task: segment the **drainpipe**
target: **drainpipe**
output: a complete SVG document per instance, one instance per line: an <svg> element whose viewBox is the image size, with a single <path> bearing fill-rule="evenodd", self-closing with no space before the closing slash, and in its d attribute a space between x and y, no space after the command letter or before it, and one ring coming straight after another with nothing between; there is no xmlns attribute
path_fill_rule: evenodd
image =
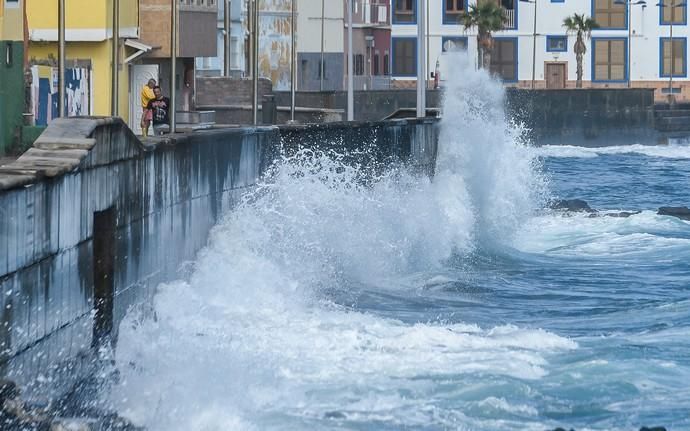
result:
<svg viewBox="0 0 690 431"><path fill-rule="evenodd" d="M65 37L65 0L59 0L58 7L58 99L58 111L59 117L65 117Z"/></svg>
<svg viewBox="0 0 690 431"><path fill-rule="evenodd" d="M119 20L119 0L113 0L112 38L112 57L111 64L112 68L111 77L112 81L111 86L111 116L115 117L118 116L119 98Z"/></svg>
<svg viewBox="0 0 690 431"><path fill-rule="evenodd" d="M171 62L171 77L170 88L171 86L170 101L171 105L169 109L170 133L176 133L176 69L177 55L178 33L177 4L179 0L171 0L171 50L170 54Z"/></svg>

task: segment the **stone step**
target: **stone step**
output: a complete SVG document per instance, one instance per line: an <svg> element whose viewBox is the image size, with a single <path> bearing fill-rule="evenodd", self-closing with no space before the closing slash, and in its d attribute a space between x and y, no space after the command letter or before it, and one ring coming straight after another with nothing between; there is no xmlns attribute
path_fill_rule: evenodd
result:
<svg viewBox="0 0 690 431"><path fill-rule="evenodd" d="M677 109L673 110L660 110L662 111L655 110L654 114L656 118L662 118L685 117L690 117L690 109Z"/></svg>
<svg viewBox="0 0 690 431"><path fill-rule="evenodd" d="M654 105L654 107L655 111L676 110L690 110L690 103L677 103L672 106L671 106L667 104L658 104Z"/></svg>

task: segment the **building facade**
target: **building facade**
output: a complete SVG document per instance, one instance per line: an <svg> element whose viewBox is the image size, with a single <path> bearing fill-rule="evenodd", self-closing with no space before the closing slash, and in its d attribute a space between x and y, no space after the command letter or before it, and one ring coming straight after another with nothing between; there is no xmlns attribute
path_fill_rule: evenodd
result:
<svg viewBox="0 0 690 431"><path fill-rule="evenodd" d="M343 21L344 17L344 10L342 3L325 0L297 0L298 15L297 26L297 90L302 91L329 91L342 90L345 69L344 46L345 41Z"/></svg>
<svg viewBox="0 0 690 431"><path fill-rule="evenodd" d="M71 0L66 2L65 18L66 58L65 106L67 115L110 115L111 111L112 57L112 2L107 0ZM57 2L49 0L35 0L27 2L28 44L29 66L31 70L31 90L33 121L38 125L45 125L57 116L58 97L57 78L58 38L57 17ZM125 58L133 51L125 42L139 37L137 0L120 0L120 42L121 58ZM128 119L129 73L127 67L121 67L119 75L119 113L123 118Z"/></svg>
<svg viewBox="0 0 690 431"><path fill-rule="evenodd" d="M139 104L139 91L149 78L156 78L164 94L169 95L174 90L176 95L176 111L188 111L194 108L195 80L195 62L197 57L214 57L217 51L217 27L218 5L216 0L178 0L178 37L176 75L171 83L171 0L139 0L139 21L141 29L137 47L142 55L131 64L130 83L131 92L130 107L131 116L129 125L135 132L139 131L141 108Z"/></svg>
<svg viewBox="0 0 690 431"><path fill-rule="evenodd" d="M567 33L562 24L565 18L576 13L592 17L600 25L585 42L587 49L583 63L583 87L640 87L656 89L656 97L659 101L672 92L678 99L690 99L687 68L688 46L688 13L686 3L679 0L650 1L645 4L620 4L613 0L537 0L531 3L514 0L494 0L506 9L506 29L495 34L492 55L492 71L500 76L506 84L528 88L532 86L533 73L536 88L575 88L576 72L575 35ZM428 71L434 71L438 61L442 79L457 79L447 74L447 52L454 48L466 49L476 65L477 51L476 29L465 31L458 18L476 0L427 0L428 20ZM397 86L407 86L414 84L417 68L417 0L394 0L391 69ZM534 36L535 6L536 10L536 36Z"/></svg>
<svg viewBox="0 0 690 431"><path fill-rule="evenodd" d="M23 114L25 109L24 78L24 63L25 59L24 42L23 9L25 0L0 0L0 157L16 145L23 121Z"/></svg>
<svg viewBox="0 0 690 431"><path fill-rule="evenodd" d="M352 0L353 14L353 64L354 86L355 90L380 89L388 89L390 85L390 70L389 66L391 50L391 0Z"/></svg>
<svg viewBox="0 0 690 431"><path fill-rule="evenodd" d="M231 35L230 40L230 60L231 76L239 78L244 76L245 64L244 65L245 53L245 37L243 25L243 0L219 0L216 27L217 50L215 56L207 57L201 57L196 59L196 67L198 76L221 76L224 71L225 52L224 48L225 44L225 9L229 7L230 13L230 31Z"/></svg>

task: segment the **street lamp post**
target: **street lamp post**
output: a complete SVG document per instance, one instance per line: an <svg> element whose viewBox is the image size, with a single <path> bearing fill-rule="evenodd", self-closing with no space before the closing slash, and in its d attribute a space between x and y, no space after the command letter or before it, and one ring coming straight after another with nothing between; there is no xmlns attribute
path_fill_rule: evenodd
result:
<svg viewBox="0 0 690 431"><path fill-rule="evenodd" d="M673 2L669 5L664 4L662 0L661 2L655 5L661 8L666 7L671 7L670 22L669 20L670 27L669 36L670 50L669 77L669 81L668 92L669 102L673 101L673 86L674 60L675 60L674 56L675 52L673 38L674 9L678 7L684 7L688 4L684 2L677 3ZM662 18L663 16L663 10L662 12Z"/></svg>
<svg viewBox="0 0 690 431"><path fill-rule="evenodd" d="M65 63L66 65L65 43L66 39L65 34L65 0L59 0L58 5L58 98L58 113L60 118L66 116L65 107Z"/></svg>
<svg viewBox="0 0 690 431"><path fill-rule="evenodd" d="M417 117L426 117L426 64L427 58L425 50L426 46L425 42L426 38L426 20L425 16L426 10L426 0L420 0L417 5L418 7L418 27L417 25L418 34L417 38L418 42L417 63L417 104L416 113Z"/></svg>
<svg viewBox="0 0 690 431"><path fill-rule="evenodd" d="M535 90L535 82L536 60L536 48L537 26L537 0L518 0L522 2L534 4L533 32L533 39L532 62L532 71L531 88Z"/></svg>
<svg viewBox="0 0 690 431"><path fill-rule="evenodd" d="M347 34L348 45L347 72L347 121L354 121L354 101L353 62L354 58L353 51L353 31L352 27L353 23L352 21L353 5L354 0L346 0L347 10L347 21L348 25Z"/></svg>
<svg viewBox="0 0 690 431"><path fill-rule="evenodd" d="M290 66L291 75L290 82L291 98L290 121L294 123L295 121L296 92L296 21L296 6L297 0L292 0L291 3L291 68Z"/></svg>
<svg viewBox="0 0 690 431"><path fill-rule="evenodd" d="M628 9L628 65L628 74L627 87L630 88L632 79L632 59L631 55L632 35L632 5L641 5L643 8L646 7L646 0L615 0L614 4L627 5Z"/></svg>
<svg viewBox="0 0 690 431"><path fill-rule="evenodd" d="M119 26L120 28L119 19L119 0L113 0L112 35L112 43L111 86L111 90L112 94L111 99L111 116L118 116L119 100L119 65L120 61L119 56Z"/></svg>
<svg viewBox="0 0 690 431"><path fill-rule="evenodd" d="M177 6L178 0L171 0L171 22L170 57L171 61L170 82L170 97L169 118L170 134L176 133L176 98L177 100L176 89L177 61L178 31L178 8Z"/></svg>

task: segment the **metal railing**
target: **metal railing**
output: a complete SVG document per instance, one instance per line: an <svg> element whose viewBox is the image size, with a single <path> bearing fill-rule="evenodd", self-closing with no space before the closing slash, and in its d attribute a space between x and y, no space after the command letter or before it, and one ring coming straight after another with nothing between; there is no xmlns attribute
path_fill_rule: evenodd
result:
<svg viewBox="0 0 690 431"><path fill-rule="evenodd" d="M374 75L370 76L354 76L354 90L385 90L391 88L392 81L390 76L378 75Z"/></svg>
<svg viewBox="0 0 690 431"><path fill-rule="evenodd" d="M179 5L182 10L191 9L211 9L216 10L217 6L217 0L179 0Z"/></svg>

